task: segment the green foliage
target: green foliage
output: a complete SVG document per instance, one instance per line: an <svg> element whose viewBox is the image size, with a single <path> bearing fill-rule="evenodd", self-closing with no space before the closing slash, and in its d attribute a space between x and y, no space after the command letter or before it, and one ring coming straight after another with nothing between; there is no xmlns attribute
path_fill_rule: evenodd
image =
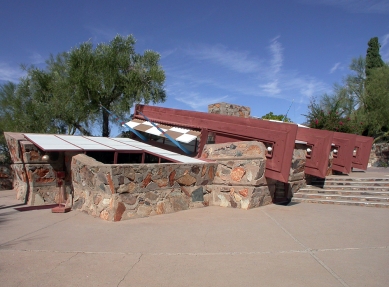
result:
<svg viewBox="0 0 389 287"><path fill-rule="evenodd" d="M380 48L380 43L379 45L378 37L374 37L370 39L368 43L368 47L366 57L366 69L365 67L366 72L366 76L368 80L371 75L372 71L376 68L383 67L384 63L379 52Z"/></svg>
<svg viewBox="0 0 389 287"><path fill-rule="evenodd" d="M69 54L69 60L68 64L70 81L70 86L73 87L76 98L82 101L89 100L86 106L96 115L98 112L100 104L119 115L122 116L129 112L131 106L135 103L142 102L147 104L151 102L156 103L165 101L166 95L163 86L165 80L165 76L164 72L159 64L160 56L158 53L148 50L142 55L136 54L134 49L135 39L131 36L123 37L118 35L108 44L99 44L95 49L90 42L81 44L78 48L73 49ZM102 136L109 136L109 121L107 112L103 109L102 114Z"/></svg>
<svg viewBox="0 0 389 287"><path fill-rule="evenodd" d="M346 93L350 100L350 104L353 105L352 109L365 108L365 101L364 103L365 96L365 80L366 82L365 70L366 62L364 57L361 56L357 58L353 58L351 63L348 68L351 70L351 74L348 75L344 81L344 85L339 87L344 88Z"/></svg>
<svg viewBox="0 0 389 287"><path fill-rule="evenodd" d="M132 35L124 37L117 35L109 44L101 43L94 48L90 42L83 43L69 52L62 53L55 56L50 56L46 63L46 68L42 70L32 66L26 69L27 76L21 79L19 84L8 83L0 86L0 131L48 133L63 133L74 134L77 130L84 135L90 135L89 127L91 123L101 122L102 126L102 136L109 136L109 122L108 113L100 110L100 103L120 116L128 114L132 105L139 102L150 103L162 102L167 98L163 86L165 79L164 72L159 64L160 56L156 52L146 51L142 54L135 53L135 40Z"/></svg>
<svg viewBox="0 0 389 287"><path fill-rule="evenodd" d="M369 133L376 138L375 142L380 141L388 141L389 137L389 68L388 64L383 66L372 70L370 74L370 78L367 86L366 109L368 114L369 126Z"/></svg>
<svg viewBox="0 0 389 287"><path fill-rule="evenodd" d="M334 86L334 93L330 95L326 94L322 96L319 100L313 99L308 107L307 123L310 127L357 134L361 134L374 137L376 141L389 140L389 67L383 62L379 53L380 46L378 42L378 38L374 37L368 42L368 46L366 60L362 57L353 59L350 65L351 74L344 79L343 84Z"/></svg>
<svg viewBox="0 0 389 287"><path fill-rule="evenodd" d="M284 116L286 115L276 115L272 113L274 112L270 112L265 115L261 117L262 119L275 120L285 122L291 122L290 118L286 117Z"/></svg>
<svg viewBox="0 0 389 287"><path fill-rule="evenodd" d="M347 108L350 106L349 101L347 98L342 97L343 90L331 96L325 94L318 103L316 99L312 99L308 107L310 113L306 115L307 121L307 125L312 128L321 129L332 131L348 133L360 134L364 128L364 123L360 121L356 115L350 114L350 110Z"/></svg>

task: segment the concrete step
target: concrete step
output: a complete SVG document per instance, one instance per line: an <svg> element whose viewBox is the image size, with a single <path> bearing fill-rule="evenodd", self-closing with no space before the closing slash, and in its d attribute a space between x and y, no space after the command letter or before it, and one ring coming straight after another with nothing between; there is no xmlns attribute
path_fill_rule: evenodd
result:
<svg viewBox="0 0 389 287"><path fill-rule="evenodd" d="M385 182L389 182L389 169L388 172L388 177L371 177L367 178L353 177L333 176L328 176L324 179L327 181L364 181ZM317 181L321 181L323 180L319 180Z"/></svg>
<svg viewBox="0 0 389 287"><path fill-rule="evenodd" d="M389 207L389 178L363 178L339 176L330 176L322 180L319 179L312 181L311 185L302 188L292 197L292 202L304 202L311 203L334 204L380 207Z"/></svg>
<svg viewBox="0 0 389 287"><path fill-rule="evenodd" d="M354 195L359 196L357 195L370 196L384 196L389 197L389 191L373 190L361 190L341 189L324 189L316 187L312 187L308 186L304 188L302 188L297 192L299 193L303 193L308 194L312 193L317 194L331 194L350 195Z"/></svg>
<svg viewBox="0 0 389 287"><path fill-rule="evenodd" d="M328 185L323 186L325 187L320 187L312 185L307 185L306 187L299 189L302 190L325 190L337 192L338 191L343 191L347 190L352 191L374 191L381 192L386 193L384 192L389 192L389 187L375 186L348 186Z"/></svg>
<svg viewBox="0 0 389 287"><path fill-rule="evenodd" d="M317 199L313 199L297 198L293 197L291 202L300 203L310 203L331 204L345 205L354 206L359 206L374 207L389 208L389 203L382 202L366 201L360 201L340 200L331 200Z"/></svg>
<svg viewBox="0 0 389 287"><path fill-rule="evenodd" d="M294 194L295 199L296 198L310 199L331 200L351 201L364 202L389 202L389 195L385 196L377 196L355 195L351 195L335 194L331 194L309 193L301 193L299 192Z"/></svg>
<svg viewBox="0 0 389 287"><path fill-rule="evenodd" d="M389 189L389 181L341 181L327 180L325 181L315 181L311 182L311 185L323 186L330 185L349 186L356 186L354 185L361 186L379 186L388 187Z"/></svg>

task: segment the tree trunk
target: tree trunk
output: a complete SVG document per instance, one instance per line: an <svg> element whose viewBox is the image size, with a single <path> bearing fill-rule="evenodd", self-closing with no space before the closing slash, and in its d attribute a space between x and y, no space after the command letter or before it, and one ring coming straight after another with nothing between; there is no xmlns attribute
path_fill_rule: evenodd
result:
<svg viewBox="0 0 389 287"><path fill-rule="evenodd" d="M109 113L104 109L102 109L103 115L102 132L102 137L109 137L110 132L109 127Z"/></svg>
<svg viewBox="0 0 389 287"><path fill-rule="evenodd" d="M85 136L91 136L91 133L88 131L83 127L79 124L78 123L74 123L74 126ZM73 133L74 135L74 132Z"/></svg>

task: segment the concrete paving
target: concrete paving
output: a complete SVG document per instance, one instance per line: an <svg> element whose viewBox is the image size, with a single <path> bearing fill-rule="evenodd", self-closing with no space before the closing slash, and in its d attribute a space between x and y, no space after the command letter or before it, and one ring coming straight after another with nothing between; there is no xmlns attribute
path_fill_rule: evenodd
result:
<svg viewBox="0 0 389 287"><path fill-rule="evenodd" d="M53 214L50 209L30 210L16 200L14 191L0 191L0 286L214 286L389 286L389 209L302 203L285 206L271 205L246 211L219 207L208 207L164 215L113 223L94 218L76 210L65 214Z"/></svg>

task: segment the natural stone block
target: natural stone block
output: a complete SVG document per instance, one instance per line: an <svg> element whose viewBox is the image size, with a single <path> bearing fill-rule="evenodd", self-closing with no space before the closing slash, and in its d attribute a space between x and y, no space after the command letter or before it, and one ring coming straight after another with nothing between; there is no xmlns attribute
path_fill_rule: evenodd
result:
<svg viewBox="0 0 389 287"><path fill-rule="evenodd" d="M295 147L292 158L292 161L288 181L291 181L302 180L305 176L304 170L306 162L306 150L307 146L303 144L296 144Z"/></svg>
<svg viewBox="0 0 389 287"><path fill-rule="evenodd" d="M266 184L265 171L265 160L261 159L252 159L250 160L239 160L231 161L218 161L219 164L217 168L215 177L213 181L214 184L240 185L250 185L255 186L262 185Z"/></svg>
<svg viewBox="0 0 389 287"><path fill-rule="evenodd" d="M254 141L243 141L239 142L216 144L206 144L202 152L202 158L206 158L212 160L221 160L232 159L230 160L242 159L257 158L266 159L266 148L264 144L260 142Z"/></svg>
<svg viewBox="0 0 389 287"><path fill-rule="evenodd" d="M231 104L223 102L219 103L217 103L208 105L208 113L219 114L247 118L251 117L250 116L250 111L251 111L250 107Z"/></svg>
<svg viewBox="0 0 389 287"><path fill-rule="evenodd" d="M274 193L275 186L272 183L272 185L256 187L248 186L232 186L214 185L210 185L206 187L208 194L204 195L205 201L207 201L210 205L214 205L224 207L229 207L245 209L249 209L269 204L272 202L272 197Z"/></svg>

